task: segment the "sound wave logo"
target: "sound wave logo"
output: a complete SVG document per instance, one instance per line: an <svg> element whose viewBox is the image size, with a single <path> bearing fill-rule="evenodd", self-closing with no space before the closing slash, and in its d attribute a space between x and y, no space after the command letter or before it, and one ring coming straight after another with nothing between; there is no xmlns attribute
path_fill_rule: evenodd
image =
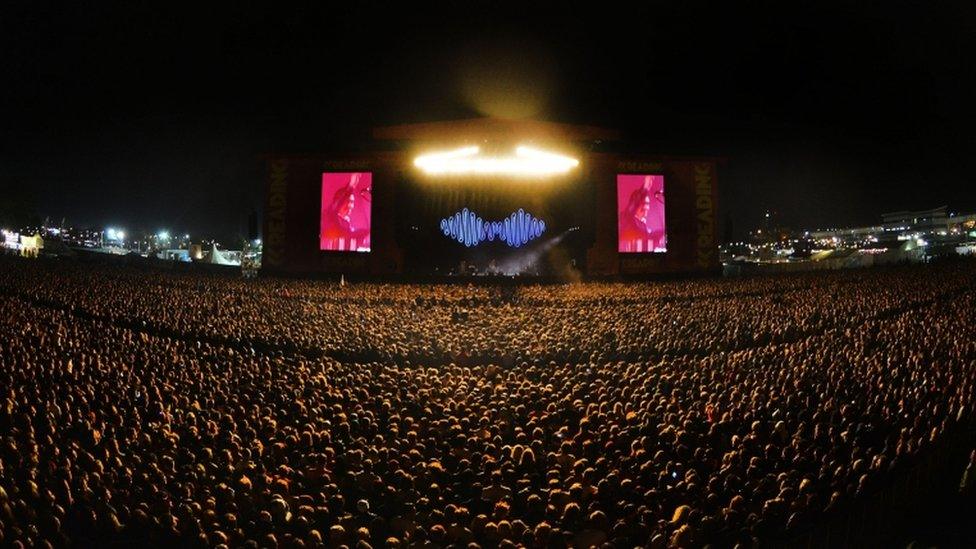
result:
<svg viewBox="0 0 976 549"><path fill-rule="evenodd" d="M477 246L480 242L499 240L505 242L508 246L517 248L542 235L546 229L546 225L544 221L533 216L520 208L501 221L487 221L468 209L464 208L451 216L441 220L440 227L443 234L469 247Z"/></svg>

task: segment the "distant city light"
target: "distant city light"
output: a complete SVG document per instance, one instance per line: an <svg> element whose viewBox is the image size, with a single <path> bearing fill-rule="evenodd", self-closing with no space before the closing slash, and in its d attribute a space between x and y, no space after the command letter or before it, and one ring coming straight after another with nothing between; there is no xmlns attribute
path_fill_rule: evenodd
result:
<svg viewBox="0 0 976 549"><path fill-rule="evenodd" d="M157 236L160 240L168 240L170 236L168 232L168 231L163 230L158 233Z"/></svg>

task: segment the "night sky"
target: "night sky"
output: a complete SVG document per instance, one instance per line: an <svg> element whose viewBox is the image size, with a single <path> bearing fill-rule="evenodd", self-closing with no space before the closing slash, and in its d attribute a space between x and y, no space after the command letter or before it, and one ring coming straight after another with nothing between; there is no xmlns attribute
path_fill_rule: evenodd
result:
<svg viewBox="0 0 976 549"><path fill-rule="evenodd" d="M630 141L646 144L647 152L727 157L719 174L723 204L738 234L758 223L763 210L774 209L787 226L810 228L874 222L883 211L949 206L953 211L976 212L975 178L976 12L965 3L871 3L869 8L828 7L822 2L749 4L716 7L720 2L645 3L643 8L594 1L586 11L559 5L458 2L443 5L411 3L416 12L393 11L370 1L339 9L326 2L253 8L164 3L56 3L50 10L32 2L4 2L0 14L0 184L3 216L24 209L74 224L207 234L229 239L245 234L248 211L261 208L264 182L259 153L278 151L336 151L377 125L491 115L518 116L619 128Z"/></svg>

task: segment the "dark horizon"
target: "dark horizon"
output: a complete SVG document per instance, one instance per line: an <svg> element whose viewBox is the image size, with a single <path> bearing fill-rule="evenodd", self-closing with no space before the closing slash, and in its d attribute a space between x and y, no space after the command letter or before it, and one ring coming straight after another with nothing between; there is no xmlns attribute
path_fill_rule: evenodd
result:
<svg viewBox="0 0 976 549"><path fill-rule="evenodd" d="M350 135L361 137L377 125L501 115L610 127L654 153L722 156L728 162L719 174L723 210L731 216L737 236L759 223L763 211L773 210L792 228L870 224L886 211L926 209L945 204L958 213L976 211L976 194L967 191L973 167L974 71L967 58L976 48L974 9L962 3L935 7L887 6L884 12L846 7L718 6L702 3L558 14L484 4L473 4L470 14L451 10L407 13L357 7L321 12L280 9L168 9L166 13L144 7L68 6L46 12L33 6L1 8L0 59L8 77L0 92L0 178L9 204L32 204L38 215L85 225L169 230L224 238L245 232L248 212L262 209L264 178L259 155L266 152L341 150Z"/></svg>

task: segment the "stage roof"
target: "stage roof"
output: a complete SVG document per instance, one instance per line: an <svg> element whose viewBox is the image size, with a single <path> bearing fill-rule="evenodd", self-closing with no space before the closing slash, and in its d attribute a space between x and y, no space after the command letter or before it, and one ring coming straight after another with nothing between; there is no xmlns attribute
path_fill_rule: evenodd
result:
<svg viewBox="0 0 976 549"><path fill-rule="evenodd" d="M546 121L491 118L480 118L463 120L433 122L377 127L373 129L373 136L375 140L425 142L458 142L462 140L503 139L515 138L521 140L561 141L582 142L589 141L616 140L620 138L618 130L582 125L573 125Z"/></svg>

